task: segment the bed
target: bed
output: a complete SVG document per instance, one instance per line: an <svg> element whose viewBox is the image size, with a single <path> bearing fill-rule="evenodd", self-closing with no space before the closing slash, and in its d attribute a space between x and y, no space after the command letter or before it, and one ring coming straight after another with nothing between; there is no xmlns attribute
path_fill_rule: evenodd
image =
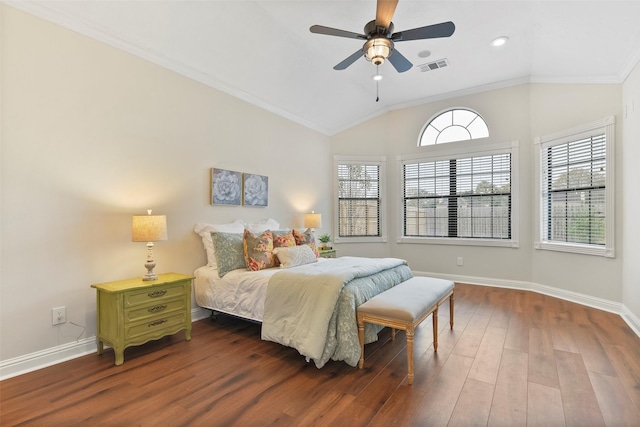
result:
<svg viewBox="0 0 640 427"><path fill-rule="evenodd" d="M194 291L197 304L214 312L223 313L256 322L262 323L261 338L294 348L308 360L312 360L319 369L330 360L343 361L353 367L359 362L360 350L356 317L356 307L378 294L412 277L411 271L405 260L393 258L378 258L344 257L329 259L312 257L313 261L299 265L291 264L288 268L276 267L249 271L246 267L231 269L220 275L219 265L202 266L195 271ZM368 323L365 333L365 343L376 341L381 327ZM226 251L223 256L225 260L232 258Z"/></svg>

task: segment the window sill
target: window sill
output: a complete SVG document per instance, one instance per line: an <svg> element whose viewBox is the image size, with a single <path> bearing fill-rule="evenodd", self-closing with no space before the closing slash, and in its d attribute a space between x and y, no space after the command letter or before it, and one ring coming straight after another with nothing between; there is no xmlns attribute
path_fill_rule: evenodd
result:
<svg viewBox="0 0 640 427"><path fill-rule="evenodd" d="M397 237L397 243L422 244L452 245L471 246L502 247L518 248L520 243L516 240L505 240L483 239L443 238L421 237Z"/></svg>
<svg viewBox="0 0 640 427"><path fill-rule="evenodd" d="M387 236L382 236L380 237L347 237L335 238L334 243L339 243L343 244L348 243L387 243Z"/></svg>
<svg viewBox="0 0 640 427"><path fill-rule="evenodd" d="M533 247L538 250L548 250L562 252L573 253L585 255L600 256L610 258L615 258L615 252L612 248L598 247L587 245L566 243L552 242L536 242Z"/></svg>

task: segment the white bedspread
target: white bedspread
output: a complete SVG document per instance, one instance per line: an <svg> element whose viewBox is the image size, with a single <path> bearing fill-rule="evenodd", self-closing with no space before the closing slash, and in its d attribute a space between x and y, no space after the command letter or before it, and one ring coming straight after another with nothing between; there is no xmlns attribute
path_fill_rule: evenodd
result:
<svg viewBox="0 0 640 427"><path fill-rule="evenodd" d="M206 265L195 270L194 292L196 301L198 305L218 312L225 313L259 322L262 322L267 285L271 276L281 270L276 268L258 271L248 271L244 269L234 270L226 274L223 278L219 277L217 269Z"/></svg>
<svg viewBox="0 0 640 427"><path fill-rule="evenodd" d="M404 264L404 260L393 258L378 259L354 257L341 257L326 263L316 263L298 267L294 269L281 271L271 277L266 294L262 330L262 339L272 341L295 348L304 356L313 359L320 359L324 350L329 322L342 287L351 280L360 277L365 277Z"/></svg>
<svg viewBox="0 0 640 427"><path fill-rule="evenodd" d="M224 277L220 278L216 267L202 266L195 270L194 291L196 303L201 307L255 321L262 322L264 311L264 304L268 282L272 275L284 269L278 268L273 268L257 271L250 271L243 268L228 272ZM317 263L327 262L332 260L320 258Z"/></svg>

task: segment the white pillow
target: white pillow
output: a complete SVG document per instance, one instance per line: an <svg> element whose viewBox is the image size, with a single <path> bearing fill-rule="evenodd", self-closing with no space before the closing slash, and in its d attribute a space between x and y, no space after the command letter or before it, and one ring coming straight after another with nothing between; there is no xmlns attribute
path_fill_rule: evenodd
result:
<svg viewBox="0 0 640 427"><path fill-rule="evenodd" d="M201 236L203 245L207 255L207 265L210 267L217 268L217 264L211 236L211 232L240 233L244 233L244 222L240 220L239 220L226 224L213 224L199 223L194 227L194 231Z"/></svg>
<svg viewBox="0 0 640 427"><path fill-rule="evenodd" d="M252 232L254 234L260 234L268 230L280 230L280 224L276 220L269 218L270 219L265 219L258 221L254 223L249 223L243 222L245 228Z"/></svg>
<svg viewBox="0 0 640 427"><path fill-rule="evenodd" d="M281 247L275 248L273 252L278 258L281 264L281 268L288 268L311 263L317 262L316 256L308 245L299 245L301 246L287 247Z"/></svg>

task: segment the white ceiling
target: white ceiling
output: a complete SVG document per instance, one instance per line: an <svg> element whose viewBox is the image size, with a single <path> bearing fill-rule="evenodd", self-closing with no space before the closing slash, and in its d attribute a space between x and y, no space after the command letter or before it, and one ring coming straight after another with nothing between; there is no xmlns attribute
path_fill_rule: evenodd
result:
<svg viewBox="0 0 640 427"><path fill-rule="evenodd" d="M472 1L447 0L431 1L400 0L393 19L395 32L447 21L455 22L456 30L451 38L396 43L396 47L415 67L401 75L387 62L379 68L384 77L379 86L380 101L376 102L375 66L361 58L344 71L332 70L334 65L361 48L362 41L309 33L309 26L316 24L362 33L364 25L375 18L376 0L277 1L273 0L244 1L184 0L158 1L107 0L59 1L4 1L8 4L125 50L224 91L326 134L331 135L390 110L458 95L525 82L592 83L621 83L640 59L640 1L579 0L567 1L538 0ZM423 73L416 66L444 58L449 61L449 67ZM499 36L509 36L510 42L501 49L490 46L491 40ZM427 59L417 56L424 49L432 53Z"/></svg>

